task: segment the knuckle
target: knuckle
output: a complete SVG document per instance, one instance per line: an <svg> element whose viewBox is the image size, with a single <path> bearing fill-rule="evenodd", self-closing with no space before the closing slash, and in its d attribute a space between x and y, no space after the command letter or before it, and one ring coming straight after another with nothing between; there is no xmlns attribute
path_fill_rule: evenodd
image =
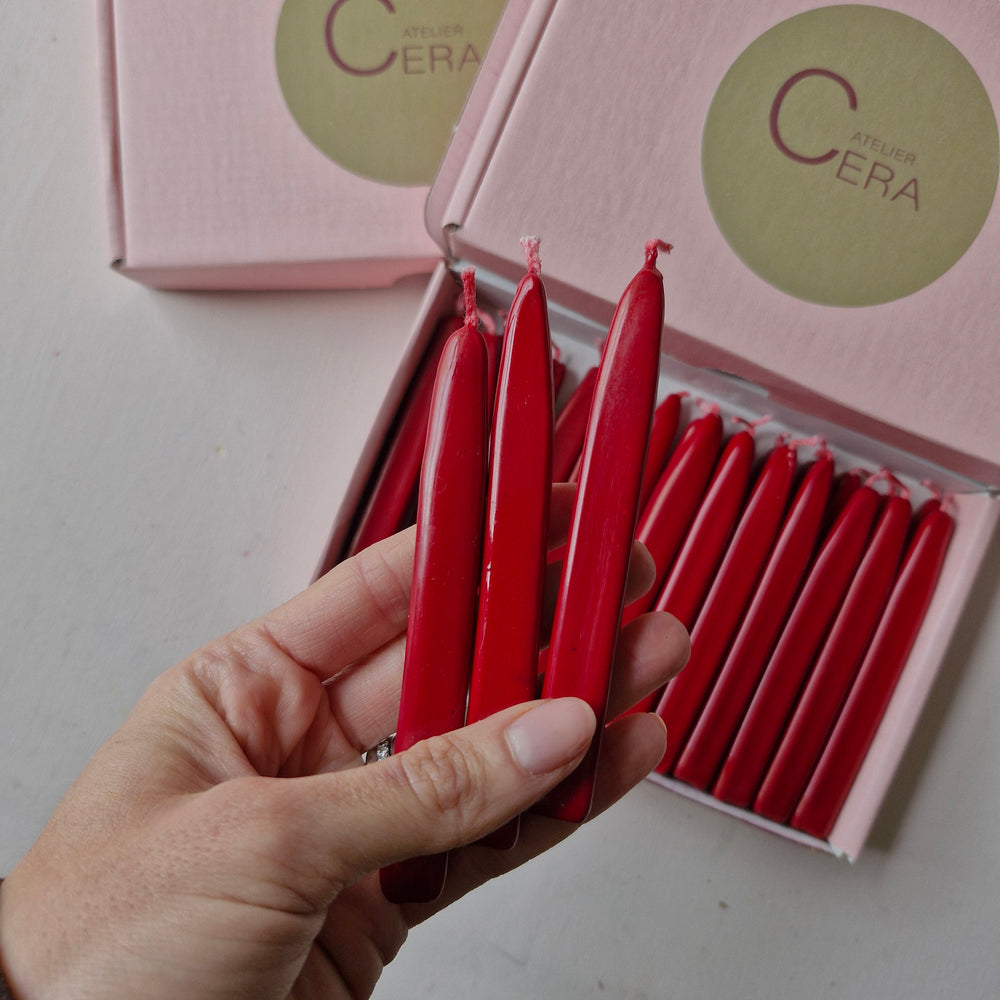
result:
<svg viewBox="0 0 1000 1000"><path fill-rule="evenodd" d="M480 757L467 749L461 749L449 735L422 742L398 757L403 778L421 810L436 815L454 816L460 826L481 811L485 803L485 767Z"/></svg>

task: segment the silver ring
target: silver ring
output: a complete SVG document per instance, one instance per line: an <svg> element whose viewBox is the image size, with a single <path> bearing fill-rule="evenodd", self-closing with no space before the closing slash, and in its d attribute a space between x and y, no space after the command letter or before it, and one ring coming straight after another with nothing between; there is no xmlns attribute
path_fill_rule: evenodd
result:
<svg viewBox="0 0 1000 1000"><path fill-rule="evenodd" d="M386 759L392 755L395 737L394 734L386 737L373 747L366 752L364 756L364 763L366 764Z"/></svg>

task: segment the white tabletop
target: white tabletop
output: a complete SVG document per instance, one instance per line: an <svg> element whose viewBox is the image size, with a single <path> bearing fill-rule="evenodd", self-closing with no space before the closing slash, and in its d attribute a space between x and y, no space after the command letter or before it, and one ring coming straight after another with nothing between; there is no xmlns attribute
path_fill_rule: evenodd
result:
<svg viewBox="0 0 1000 1000"><path fill-rule="evenodd" d="M8 872L30 844L83 762L120 722L152 677L207 639L284 600L307 583L326 539L335 504L379 402L360 390L358 371L392 372L423 289L420 279L388 291L300 294L181 294L152 292L112 272L106 264L93 5L76 0L0 4L0 186L2 190L0 400L0 611L4 644L0 706L0 873ZM995 543L925 712L863 855L853 866L778 839L647 783L568 843L418 929L384 977L377 997L714 998L982 998L1000 995L1000 672L995 651L1000 645L1000 545Z"/></svg>

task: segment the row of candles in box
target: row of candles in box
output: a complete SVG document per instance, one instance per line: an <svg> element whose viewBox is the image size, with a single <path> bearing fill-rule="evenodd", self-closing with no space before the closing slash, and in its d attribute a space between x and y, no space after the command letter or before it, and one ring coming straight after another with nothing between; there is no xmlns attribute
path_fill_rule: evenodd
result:
<svg viewBox="0 0 1000 1000"><path fill-rule="evenodd" d="M555 417L552 404L565 371L552 351L535 244L528 244L529 272L516 293L503 335L476 335L471 380L454 345L476 325L471 274L466 274L466 317L441 321L400 410L346 554L418 520L418 549L406 662L441 661L443 634L455 632L455 592L435 612L433 595L422 608L420 534L436 533L436 552L465 549L469 562L458 586L469 590L468 634L457 637L450 682L419 680L420 667L405 668L397 749L537 695L573 694L587 698L602 719L613 645L619 626L650 610L672 612L691 632L691 657L677 678L632 710L656 711L667 723L668 751L656 770L723 800L822 839L828 836L880 721L931 598L953 527L947 501L934 494L914 511L907 488L887 470L837 469L835 457L822 440L761 432L762 421L725 421L716 404L675 392L656 402L663 298L654 243L647 246L647 261L619 303L600 364L582 373ZM539 651L539 611L549 484L579 483L551 644ZM445 859L418 859L383 875L383 886L400 898L430 898L443 883ZM578 822L589 809L597 742L576 775L540 806L541 812ZM622 608L627 549L634 533L653 556L657 581L645 596ZM518 580L509 593L487 593L487 579ZM514 843L516 822L487 841L498 847ZM513 496L515 506L498 519L496 507ZM608 543L606 521L616 522L617 542ZM446 493L446 512L427 520ZM456 487L459 466L466 486Z"/></svg>

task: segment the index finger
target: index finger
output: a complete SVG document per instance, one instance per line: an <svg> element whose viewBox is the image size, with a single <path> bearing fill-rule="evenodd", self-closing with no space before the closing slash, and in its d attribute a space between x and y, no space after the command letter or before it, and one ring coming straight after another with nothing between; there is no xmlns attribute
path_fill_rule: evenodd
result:
<svg viewBox="0 0 1000 1000"><path fill-rule="evenodd" d="M326 680L388 643L405 632L408 616L416 529L411 527L369 547L337 565L307 589L256 622L285 653L301 666Z"/></svg>

